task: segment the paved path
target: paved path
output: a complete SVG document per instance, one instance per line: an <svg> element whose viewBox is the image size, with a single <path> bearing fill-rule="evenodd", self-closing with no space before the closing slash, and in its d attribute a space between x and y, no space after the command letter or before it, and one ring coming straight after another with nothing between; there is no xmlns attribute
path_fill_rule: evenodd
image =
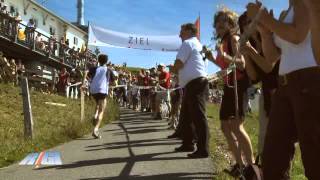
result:
<svg viewBox="0 0 320 180"><path fill-rule="evenodd" d="M0 180L7 180L16 179L23 180L28 179L32 180L45 179L43 180L55 179L59 180L74 179L88 180L95 179L126 180L140 180L144 179L157 180L171 180L180 179L184 180L199 179L213 179L213 167L210 159L190 159L186 158L186 153L176 153L172 150L179 145L179 141L166 139L167 136L173 132L168 130L166 121L150 120L150 114L146 113L139 113L128 110L122 109L120 121L108 125L101 129L102 139L94 139L89 135L84 137L62 145L52 149L61 152L62 156L63 165L59 166L48 166L35 169L34 166L20 166L16 164L4 169L0 170Z"/></svg>

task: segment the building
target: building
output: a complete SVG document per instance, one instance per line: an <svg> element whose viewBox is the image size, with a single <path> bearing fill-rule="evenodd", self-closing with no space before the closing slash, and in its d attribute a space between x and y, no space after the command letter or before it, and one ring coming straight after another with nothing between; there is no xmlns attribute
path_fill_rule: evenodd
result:
<svg viewBox="0 0 320 180"><path fill-rule="evenodd" d="M82 25L73 24L58 16L38 3L34 0L0 0L0 51L10 58L20 59L29 71L35 71L39 72L39 67L46 72L51 72L52 75L63 67L71 69L77 65L84 66L88 58L92 58L94 56L85 52L88 35L86 28ZM34 21L33 28L27 26L31 19ZM54 80L46 73L45 79L50 80ZM82 3L83 6L83 0L77 1Z"/></svg>

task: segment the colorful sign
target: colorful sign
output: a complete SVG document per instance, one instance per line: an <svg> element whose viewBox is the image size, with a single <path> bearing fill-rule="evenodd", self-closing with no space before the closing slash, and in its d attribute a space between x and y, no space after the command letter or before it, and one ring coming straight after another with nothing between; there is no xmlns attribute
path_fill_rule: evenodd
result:
<svg viewBox="0 0 320 180"><path fill-rule="evenodd" d="M35 166L44 165L62 165L61 155L60 152L54 151L46 151L48 152L35 153L31 153L24 158L19 164L20 165L37 165Z"/></svg>

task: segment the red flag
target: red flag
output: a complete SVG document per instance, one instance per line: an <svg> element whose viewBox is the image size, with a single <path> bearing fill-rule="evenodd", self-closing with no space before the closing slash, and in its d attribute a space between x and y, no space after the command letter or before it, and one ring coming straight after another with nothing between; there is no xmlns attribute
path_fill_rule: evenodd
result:
<svg viewBox="0 0 320 180"><path fill-rule="evenodd" d="M200 42L200 15L195 22L196 23L194 23L198 31L197 33L197 37Z"/></svg>

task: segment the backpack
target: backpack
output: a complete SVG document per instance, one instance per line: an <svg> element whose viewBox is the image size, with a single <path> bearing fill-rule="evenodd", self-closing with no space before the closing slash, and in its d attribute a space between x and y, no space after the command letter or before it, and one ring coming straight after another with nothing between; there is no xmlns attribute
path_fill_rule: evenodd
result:
<svg viewBox="0 0 320 180"><path fill-rule="evenodd" d="M259 161L260 157L258 155L257 157L254 164L248 166L244 169L242 174L239 179L242 180L263 180L263 175L261 165L260 166Z"/></svg>

